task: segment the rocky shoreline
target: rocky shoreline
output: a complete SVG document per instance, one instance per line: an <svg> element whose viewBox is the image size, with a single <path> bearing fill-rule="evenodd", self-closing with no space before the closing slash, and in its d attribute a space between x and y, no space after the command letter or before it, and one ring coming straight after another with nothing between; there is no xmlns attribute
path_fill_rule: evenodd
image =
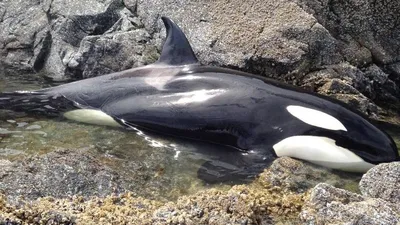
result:
<svg viewBox="0 0 400 225"><path fill-rule="evenodd" d="M0 76L19 77L21 73L34 77L44 76L56 81L82 79L152 63L158 58L161 44L165 35L159 18L162 14L171 17L183 28L201 63L237 69L277 79L342 100L374 119L387 120L400 111L400 1L379 2L370 0L351 1L311 0L276 0L272 1L244 0L189 1L185 0L91 0L87 1L67 0L0 1ZM228 190L210 189L194 194L184 195L170 202L140 197L129 191L132 181L98 161L81 149L57 151L17 161L0 160L0 224L230 224L400 224L400 162L377 165L361 178L359 183L345 183L346 176L290 158L279 158L251 184L234 186Z"/></svg>
<svg viewBox="0 0 400 225"><path fill-rule="evenodd" d="M343 178L323 168L289 158L284 157L274 161L271 167L267 169L251 184L234 186L228 190L211 189L198 192L194 195L182 196L174 201L159 201L136 197L132 192L118 191L110 187L104 188L115 192L99 198L86 191L86 195L72 195L68 197L59 198L55 197L28 198L12 203L7 200L7 195L0 195L0 224L239 224L372 224L390 224L397 225L400 221L400 208L398 204L400 197L400 179L399 175L400 163L396 162L378 165L365 174L360 181L359 187L361 194L335 187L340 186ZM62 189L59 184L54 183L54 190ZM13 195L13 191L9 191L8 195ZM317 183L323 181L329 183Z"/></svg>

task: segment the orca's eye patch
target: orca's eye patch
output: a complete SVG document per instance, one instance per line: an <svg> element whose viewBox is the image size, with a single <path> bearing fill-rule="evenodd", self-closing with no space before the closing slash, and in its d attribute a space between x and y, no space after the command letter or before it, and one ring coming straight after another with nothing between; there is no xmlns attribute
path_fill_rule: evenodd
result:
<svg viewBox="0 0 400 225"><path fill-rule="evenodd" d="M348 131L345 127L339 120L332 116L324 112L318 110L305 107L296 105L290 105L286 107L287 111L293 116L307 124L317 127L322 128L329 130L337 130Z"/></svg>

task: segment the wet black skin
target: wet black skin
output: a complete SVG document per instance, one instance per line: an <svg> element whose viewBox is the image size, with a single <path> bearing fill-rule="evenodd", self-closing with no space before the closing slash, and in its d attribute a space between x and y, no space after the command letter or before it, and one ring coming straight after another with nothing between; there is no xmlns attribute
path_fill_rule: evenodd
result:
<svg viewBox="0 0 400 225"><path fill-rule="evenodd" d="M268 156L275 155L272 146L287 137L299 135L308 135L328 137L336 140L336 144L351 150L366 161L374 164L393 161L399 157L397 149L391 137L376 127L358 113L350 109L344 104L326 97L307 92L301 89L261 77L234 70L197 65L174 67L158 65L156 67L140 68L76 82L45 90L46 95L63 97L74 103L78 108L87 108L98 109L108 114L125 126L132 126L164 134L216 143L233 147L244 152L251 151L258 154ZM318 110L326 113L336 118L346 127L347 131L333 131L308 125L290 114L285 108L289 105L296 105ZM181 101L185 94L205 89L210 96L207 100L198 102L189 102ZM153 81L164 82L156 87L149 85ZM149 73L158 75L149 78Z"/></svg>
<svg viewBox="0 0 400 225"><path fill-rule="evenodd" d="M114 118L120 124L128 128L134 127L153 132L227 146L229 150L224 149L212 151L226 162L241 161L235 165L250 167L256 165L254 171L258 172L276 156L272 146L288 137L300 135L311 135L331 138L336 141L336 145L349 149L367 162L374 164L399 160L399 154L391 137L375 126L359 113L351 109L346 105L336 100L306 91L302 89L262 77L224 68L205 66L199 64L185 36L176 24L167 18L162 18L167 29L167 38L159 61L152 65L88 79L34 92L1 94L0 99L0 107L21 111L43 112L47 114L59 114L73 109L86 108L100 110ZM337 131L321 128L307 124L293 116L285 108L290 105L301 106L321 111L335 117L346 127L347 131ZM208 174L207 168L220 167L220 171L227 169L211 161L201 174ZM226 174L238 177L242 171L237 170ZM191 98L195 92L199 98Z"/></svg>

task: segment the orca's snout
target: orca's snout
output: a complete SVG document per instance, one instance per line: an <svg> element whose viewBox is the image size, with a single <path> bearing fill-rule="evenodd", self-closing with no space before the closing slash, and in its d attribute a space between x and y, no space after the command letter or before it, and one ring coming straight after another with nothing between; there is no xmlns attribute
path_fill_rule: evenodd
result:
<svg viewBox="0 0 400 225"><path fill-rule="evenodd" d="M393 150L395 154L395 157L393 161L400 161L400 150L398 146L397 146L393 140L391 141L393 141L392 146Z"/></svg>
<svg viewBox="0 0 400 225"><path fill-rule="evenodd" d="M400 161L399 151L394 141L390 135L375 126L367 124L370 125L356 132L351 132L351 131L347 134L352 142L348 147L355 153L367 162L374 164L385 163L396 161ZM342 144L339 140L339 145Z"/></svg>
<svg viewBox="0 0 400 225"><path fill-rule="evenodd" d="M299 127L304 126L306 131L298 135L287 136L272 146L277 157L288 156L305 160L316 164L335 169L352 172L359 172L363 173L379 163L391 162L399 160L399 153L396 145L392 138L385 132L374 125L366 118L344 107L332 106L333 110L323 110L296 105L289 105L286 108L290 115L296 118L295 122L302 121L296 125ZM303 124L309 125L308 127Z"/></svg>
<svg viewBox="0 0 400 225"><path fill-rule="evenodd" d="M382 153L381 160L382 161L377 163L391 162L396 161L400 161L399 149L397 148L396 144L391 136L385 132L381 131L383 133L382 136L385 136L384 140L382 140L383 144L382 147L379 152Z"/></svg>

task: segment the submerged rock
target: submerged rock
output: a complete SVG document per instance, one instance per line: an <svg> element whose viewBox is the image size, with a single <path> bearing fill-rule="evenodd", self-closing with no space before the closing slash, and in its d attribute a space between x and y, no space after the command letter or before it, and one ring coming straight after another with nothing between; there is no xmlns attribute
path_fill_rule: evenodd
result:
<svg viewBox="0 0 400 225"><path fill-rule="evenodd" d="M362 175L348 173L337 171L333 171L327 168L318 166L313 164L287 157L282 157L275 160L270 167L265 170L260 176L259 181L260 182L274 186L287 189L297 193L305 193L319 183L327 183L337 187L342 188L356 192L359 190L357 189L358 181Z"/></svg>
<svg viewBox="0 0 400 225"><path fill-rule="evenodd" d="M117 173L102 164L84 151L59 150L40 157L33 157L26 160L6 163L2 163L2 168L0 172L0 190L7 196L10 201L17 202L20 198L33 200L43 196L66 197L74 195L93 196L104 196L123 191L122 183Z"/></svg>
<svg viewBox="0 0 400 225"><path fill-rule="evenodd" d="M33 157L26 154L12 161L6 160L0 160L0 192L4 194L10 202L17 204L21 199L28 200L34 200L41 197L48 196L56 198L65 198L76 195L88 198L92 196L103 197L112 194L117 194L129 191L138 196L161 200L175 199L179 196L196 192L201 189L205 189L201 181L196 178L194 174L174 173L174 169L179 170L180 163L174 159L172 154L147 154L146 158L140 159L123 159L96 154L92 149L60 149L53 152ZM137 149L142 155L146 150ZM174 164L174 166L164 166L167 164ZM162 153L162 149L157 149Z"/></svg>
<svg viewBox="0 0 400 225"><path fill-rule="evenodd" d="M360 224L379 225L377 224L397 225L400 221L400 209L398 205L376 198L368 198L351 192L336 188L327 184L321 183L311 190L310 200L305 204L300 215L302 221L307 224Z"/></svg>
<svg viewBox="0 0 400 225"><path fill-rule="evenodd" d="M363 195L369 197L376 198L380 198L389 202L399 205L400 199L400 162L395 162L391 163L387 163L378 165L373 168L363 175L359 187Z"/></svg>

